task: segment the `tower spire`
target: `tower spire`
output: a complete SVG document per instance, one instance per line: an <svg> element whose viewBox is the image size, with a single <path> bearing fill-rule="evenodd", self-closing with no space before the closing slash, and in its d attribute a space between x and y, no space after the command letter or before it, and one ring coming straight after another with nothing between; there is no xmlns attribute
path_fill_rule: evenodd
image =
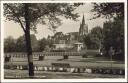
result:
<svg viewBox="0 0 128 83"><path fill-rule="evenodd" d="M85 23L84 15L83 13L82 24L83 26Z"/></svg>

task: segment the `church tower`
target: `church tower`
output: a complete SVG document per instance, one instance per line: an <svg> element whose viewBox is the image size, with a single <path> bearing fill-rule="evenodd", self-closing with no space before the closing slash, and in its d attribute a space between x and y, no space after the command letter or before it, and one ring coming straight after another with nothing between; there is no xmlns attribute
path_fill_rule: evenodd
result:
<svg viewBox="0 0 128 83"><path fill-rule="evenodd" d="M86 24L85 23L84 15L83 14L82 23L80 23L79 34L79 36L83 36L88 34L88 25Z"/></svg>

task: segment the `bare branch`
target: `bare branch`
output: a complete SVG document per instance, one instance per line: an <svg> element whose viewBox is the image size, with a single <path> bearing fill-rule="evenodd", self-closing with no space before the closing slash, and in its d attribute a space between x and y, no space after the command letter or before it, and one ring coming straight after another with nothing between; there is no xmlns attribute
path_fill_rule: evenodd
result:
<svg viewBox="0 0 128 83"><path fill-rule="evenodd" d="M23 25L23 24L18 16L16 16L16 17L20 24L22 29L23 29L24 33L26 31ZM14 10L10 5L6 4L12 11L15 15L16 14Z"/></svg>
<svg viewBox="0 0 128 83"><path fill-rule="evenodd" d="M18 20L24 32L26 31L20 19L17 17Z"/></svg>

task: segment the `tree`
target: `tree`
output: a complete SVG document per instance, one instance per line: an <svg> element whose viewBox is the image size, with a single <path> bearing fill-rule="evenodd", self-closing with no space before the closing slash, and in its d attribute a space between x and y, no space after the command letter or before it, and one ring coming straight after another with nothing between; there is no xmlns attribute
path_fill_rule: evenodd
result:
<svg viewBox="0 0 128 83"><path fill-rule="evenodd" d="M4 6L4 17L5 15L6 19L11 20L15 22L20 24L22 29L23 29L25 36L26 46L28 58L29 68L29 76L32 77L34 76L33 61L32 52L31 41L30 34L30 30L36 31L36 25L39 23L45 24L49 24L50 25L50 29L54 31L61 23L60 17L64 17L68 19L76 20L76 19L78 16L78 14L73 12L76 8L77 6L78 8L79 4L75 4L61 3L5 3Z"/></svg>
<svg viewBox="0 0 128 83"><path fill-rule="evenodd" d="M100 17L104 17L110 20L106 22L105 21L103 28L103 46L107 52L106 52L107 54L106 55L108 56L108 51L112 45L112 48L113 46L116 52L117 53L119 53L119 50L121 50L119 56L117 55L116 58L118 57L118 59L124 59L124 3L102 3L96 4L98 3L93 3L94 5L92 11L93 12L95 12L94 16L95 14L95 17L93 19Z"/></svg>
<svg viewBox="0 0 128 83"><path fill-rule="evenodd" d="M45 47L47 43L47 41L44 37L42 40L41 38L38 42L38 51L40 52L44 51Z"/></svg>
<svg viewBox="0 0 128 83"><path fill-rule="evenodd" d="M84 43L87 47L87 49L91 49L91 47L92 43L90 34L89 34L85 36L84 37Z"/></svg>
<svg viewBox="0 0 128 83"><path fill-rule="evenodd" d="M94 27L91 31L92 37L93 38L95 39L92 41L96 43L94 44L96 44L98 49L101 49L102 47L103 35L103 29L99 26Z"/></svg>
<svg viewBox="0 0 128 83"><path fill-rule="evenodd" d="M35 35L33 34L31 34L30 37L31 37L32 49L33 52L37 52L38 50L38 41Z"/></svg>
<svg viewBox="0 0 128 83"><path fill-rule="evenodd" d="M88 35L84 36L84 43L86 44L88 49L100 49L103 38L103 32L101 27L97 26L95 27L94 27Z"/></svg>
<svg viewBox="0 0 128 83"><path fill-rule="evenodd" d="M104 39L103 38L103 29L99 26L94 27L91 31L91 35L92 34L100 40Z"/></svg>
<svg viewBox="0 0 128 83"><path fill-rule="evenodd" d="M104 24L103 32L104 34L103 44L106 51L108 52L108 51L111 46L116 50L114 51L119 52L119 50L123 51L119 54L115 56L117 57L113 57L116 59L124 60L124 23L121 21L123 20L117 19L116 20L112 22L113 21L109 21L105 23Z"/></svg>
<svg viewBox="0 0 128 83"><path fill-rule="evenodd" d="M96 13L94 15L96 16L93 18L104 17L109 19L110 18L117 17L124 18L124 3L98 3L100 4L96 3L93 3L93 9L91 11Z"/></svg>
<svg viewBox="0 0 128 83"><path fill-rule="evenodd" d="M25 35L21 36L17 39L15 47L16 48L16 52L27 52L26 47L25 39ZM38 50L37 46L38 48L38 40L37 40L35 35L33 34L31 34L30 37L31 38L32 48L33 52L37 51Z"/></svg>
<svg viewBox="0 0 128 83"><path fill-rule="evenodd" d="M9 36L8 38L4 39L4 52L13 52L17 49L15 49L16 41L13 37Z"/></svg>
<svg viewBox="0 0 128 83"><path fill-rule="evenodd" d="M21 37L17 38L16 45L15 44L16 52L26 52L27 51L26 46L25 40L24 36L19 36Z"/></svg>
<svg viewBox="0 0 128 83"><path fill-rule="evenodd" d="M52 39L46 38L48 39L44 38L41 38L43 39L38 40L38 51L40 52L45 51L46 48L50 47L51 48L53 43L54 42L50 40Z"/></svg>

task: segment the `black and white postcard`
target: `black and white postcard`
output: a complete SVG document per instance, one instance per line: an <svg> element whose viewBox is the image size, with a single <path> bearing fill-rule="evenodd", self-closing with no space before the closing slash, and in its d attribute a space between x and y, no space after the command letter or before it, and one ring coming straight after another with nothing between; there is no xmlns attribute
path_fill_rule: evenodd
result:
<svg viewBox="0 0 128 83"><path fill-rule="evenodd" d="M4 82L65 82L127 82L127 1L125 0L64 0L19 0L2 0L1 3L1 61L1 81Z"/></svg>

